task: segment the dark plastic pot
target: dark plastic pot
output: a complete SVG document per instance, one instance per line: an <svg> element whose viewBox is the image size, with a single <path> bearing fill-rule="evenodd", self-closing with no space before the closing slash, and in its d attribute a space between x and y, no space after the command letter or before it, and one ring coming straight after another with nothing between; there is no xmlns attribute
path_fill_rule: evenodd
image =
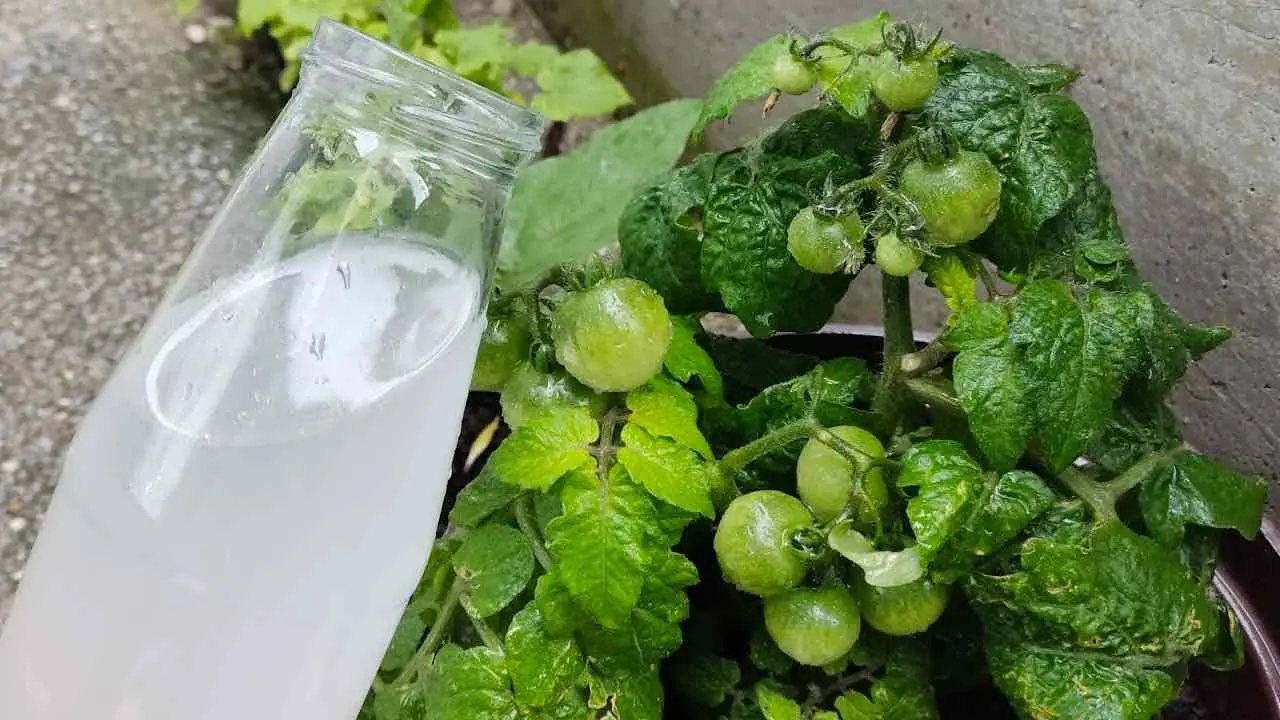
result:
<svg viewBox="0 0 1280 720"><path fill-rule="evenodd" d="M1163 720L1280 720L1280 526L1268 518L1260 538L1251 543L1232 533L1226 539L1214 584L1237 614L1247 642L1245 667L1235 672L1216 672L1194 665L1181 698L1162 713ZM880 358L882 339L880 328L833 324L814 334L776 336L771 342L777 346L823 358L857 356L875 363ZM496 396L490 393L471 393L445 505L446 515L455 494L470 478L483 459L464 469L470 443L499 412ZM993 690L967 693L962 697L940 698L944 719L977 718L999 720L1015 718L1002 698ZM916 338L925 343L928 337Z"/></svg>

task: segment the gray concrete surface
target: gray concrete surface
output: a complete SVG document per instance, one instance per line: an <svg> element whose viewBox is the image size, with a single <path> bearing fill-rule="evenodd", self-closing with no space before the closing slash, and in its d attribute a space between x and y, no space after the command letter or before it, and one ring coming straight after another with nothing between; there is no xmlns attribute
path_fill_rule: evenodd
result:
<svg viewBox="0 0 1280 720"><path fill-rule="evenodd" d="M250 76L223 65L221 56L209 47L191 47L171 0L99 0L90 8L79 0L6 0L0 4L0 186L0 615L17 578L54 482L61 455L77 421L127 343L139 329L201 228L207 223L236 172L274 116L275 102Z"/></svg>
<svg viewBox="0 0 1280 720"><path fill-rule="evenodd" d="M1086 72L1073 93L1093 120L1099 153L1140 267L1179 310L1195 321L1228 323L1236 329L1236 339L1192 370L1176 403L1194 444L1277 481L1280 471L1280 237L1280 0L945 0L569 0L532 0L547 21L563 34L600 50L608 59L637 74L631 84L658 94L699 95L752 44L790 27L810 32L865 17L882 7L899 17L943 26L952 40L990 48L1021 61L1062 61L1077 65ZM875 319L875 289L861 279L840 310L842 318L863 323ZM758 110L746 110L713 134L713 142L726 143L759 129ZM937 322L936 308L927 308L927 316Z"/></svg>

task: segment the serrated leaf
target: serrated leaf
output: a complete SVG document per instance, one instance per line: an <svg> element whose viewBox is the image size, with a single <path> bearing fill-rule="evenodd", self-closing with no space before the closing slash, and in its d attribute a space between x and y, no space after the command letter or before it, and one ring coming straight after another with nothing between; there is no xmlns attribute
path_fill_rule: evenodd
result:
<svg viewBox="0 0 1280 720"><path fill-rule="evenodd" d="M679 649L682 643L681 623L689 617L689 603L683 589L698 582L697 570L686 557L665 549L651 562L650 573L645 577L640 597L625 623L614 629L590 625L581 627L579 633L583 647L598 665L607 672L618 674L636 673L650 668Z"/></svg>
<svg viewBox="0 0 1280 720"><path fill-rule="evenodd" d="M1248 539L1252 539L1259 533L1267 496L1267 484L1261 477L1234 472L1205 455L1187 450L1172 452L1160 469L1142 484L1138 501L1149 532L1168 545L1181 542L1186 525L1235 530Z"/></svg>
<svg viewBox="0 0 1280 720"><path fill-rule="evenodd" d="M534 569L534 558L531 543L519 530L503 525L488 525L480 528L467 535L462 545L452 557L452 564L458 577L466 583L466 590L476 611L484 618L493 615L504 609L529 585Z"/></svg>
<svg viewBox="0 0 1280 720"><path fill-rule="evenodd" d="M567 587L554 568L537 580L535 592L535 601L540 611L543 625L548 633L556 637L571 638L575 630L583 621L582 613L575 604Z"/></svg>
<svg viewBox="0 0 1280 720"><path fill-rule="evenodd" d="M535 77L541 91L531 102L531 107L553 121L564 121L577 117L594 117L608 114L622 107L632 104L633 100L626 88L615 78L601 59L590 49L577 49L562 54L538 71Z"/></svg>
<svg viewBox="0 0 1280 720"><path fill-rule="evenodd" d="M1049 469L1060 472L1082 455L1095 440L1113 409L1125 381L1136 365L1143 327L1150 322L1149 305L1136 295L1093 290L1078 300L1067 285L1056 281L1045 280L1031 283L1022 290L1014 307L1009 337L1023 352L1022 366L1031 396L1035 397L1036 435Z"/></svg>
<svg viewBox="0 0 1280 720"><path fill-rule="evenodd" d="M719 293L725 305L758 338L780 331L814 331L828 320L837 301L843 296L851 277L844 275L818 275L802 269L787 250L788 225L799 211L820 199L825 182L838 184L856 179L862 169L858 155L847 146L864 137L867 129L840 110L818 108L799 113L763 141L759 148L726 154L717 164L703 218L701 266L704 286Z"/></svg>
<svg viewBox="0 0 1280 720"><path fill-rule="evenodd" d="M523 43L515 47L511 59L512 69L519 75L530 77L534 76L557 61L561 54L561 50L553 45L538 43Z"/></svg>
<svg viewBox="0 0 1280 720"><path fill-rule="evenodd" d="M927 257L922 266L929 284L938 289L952 313L957 313L977 303L976 260L956 252L945 252L939 255Z"/></svg>
<svg viewBox="0 0 1280 720"><path fill-rule="evenodd" d="M517 706L512 695L505 660L502 653L483 647L465 649L451 644L443 647L437 654L433 667L424 680L422 693L425 703L423 714L411 716L439 720L497 720L517 717Z"/></svg>
<svg viewBox="0 0 1280 720"><path fill-rule="evenodd" d="M538 605L531 603L513 617L506 633L504 644L507 656L507 664L517 700L525 706L544 707L551 705L565 693L576 689L579 679L586 667L581 654L573 640L552 635L546 626Z"/></svg>
<svg viewBox="0 0 1280 720"><path fill-rule="evenodd" d="M815 56L818 60L818 71L823 93L839 104L846 112L855 117L866 116L872 97L872 77L875 70L875 58L870 56L851 57L843 50L828 46L815 51ZM875 16L863 21L838 27L824 33L824 37L839 41L856 50L866 53L879 52L883 47L883 31L890 19L888 13L880 12Z"/></svg>
<svg viewBox="0 0 1280 720"><path fill-rule="evenodd" d="M655 436L669 438L683 446L694 450L706 460L713 459L712 451L697 424L698 410L692 396L680 386L661 377L627 394L626 403L629 410L628 423L639 426Z"/></svg>
<svg viewBox="0 0 1280 720"><path fill-rule="evenodd" d="M765 96L774 89L773 70L776 62L790 53L791 38L780 35L768 39L752 48L714 84L703 101L700 114L691 132L694 142L700 140L705 127L713 121L729 117L740 102Z"/></svg>
<svg viewBox="0 0 1280 720"><path fill-rule="evenodd" d="M1184 375L1192 362L1229 339L1231 335L1230 329L1224 326L1195 326L1188 323L1162 299L1154 287L1130 272L1120 283L1147 301L1151 309L1151 322L1143 328L1142 357L1131 385L1135 391L1158 400L1167 395Z"/></svg>
<svg viewBox="0 0 1280 720"><path fill-rule="evenodd" d="M705 708L716 708L723 704L741 681L741 670L734 660L716 655L699 655L676 662L672 673L676 691L689 700Z"/></svg>
<svg viewBox="0 0 1280 720"><path fill-rule="evenodd" d="M552 521L547 529L548 548L558 564L560 576L579 606L604 627L619 628L626 624L639 599L650 563L646 534L655 521L654 509L647 493L632 480L621 466L614 466L606 480L589 473L575 472L566 478L562 494L564 514Z"/></svg>
<svg viewBox="0 0 1280 720"><path fill-rule="evenodd" d="M699 457L696 452L670 439L655 437L638 425L629 423L622 431L621 436L624 446L618 450L618 461L636 481L657 498L684 510L711 518L716 516L710 493L712 467Z"/></svg>
<svg viewBox="0 0 1280 720"><path fill-rule="evenodd" d="M457 73L468 77L506 67L510 62L516 47L510 40L511 28L501 23L494 22L475 27L439 30L434 37L434 42L449 60Z"/></svg>
<svg viewBox="0 0 1280 720"><path fill-rule="evenodd" d="M707 201L711 180L719 154L704 154L638 194L629 203L619 219L618 232L622 268L630 276L643 280L658 291L671 312L679 314L719 310L723 308L718 297L703 286L701 272L701 223L699 218Z"/></svg>
<svg viewBox="0 0 1280 720"><path fill-rule="evenodd" d="M488 473L506 483L522 488L546 491L557 479L572 471L592 468L595 464L587 446L599 437L599 427L589 410L582 408L548 408L517 429L495 450L486 463L482 474Z"/></svg>
<svg viewBox="0 0 1280 720"><path fill-rule="evenodd" d="M477 527L494 514L502 510L514 502L521 495L521 488L503 481L494 471L486 468L459 492L449 516L449 523L457 527L472 528Z"/></svg>
<svg viewBox="0 0 1280 720"><path fill-rule="evenodd" d="M849 692L837 699L834 704L842 720L937 720L939 715L934 698L931 665L928 646L917 640L904 643L895 649L889 659L884 676L873 684L868 695L857 692Z"/></svg>
<svg viewBox="0 0 1280 720"><path fill-rule="evenodd" d="M682 154L700 104L693 100L678 100L653 107L596 132L589 141L570 154L543 160L526 168L517 179L507 210L507 230L499 257L499 285L505 290L517 290L537 280L543 273L560 264L577 261L615 240L620 215L633 195L671 169Z"/></svg>
<svg viewBox="0 0 1280 720"><path fill-rule="evenodd" d="M1126 395L1121 399L1098 439L1087 453L1091 462L1108 471L1118 473L1128 468L1150 453L1171 450L1181 446L1183 442L1174 414L1165 403L1145 397L1130 397Z"/></svg>
<svg viewBox="0 0 1280 720"><path fill-rule="evenodd" d="M920 558L929 566L932 576L943 582L950 582L969 573L978 559L995 554L1059 500L1057 496L1036 474L1016 469L999 476L985 471L955 441L931 440L914 445L904 457L898 481L900 486L919 488L918 494L908 501L907 515L919 545Z"/></svg>
<svg viewBox="0 0 1280 720"><path fill-rule="evenodd" d="M878 551L870 540L854 529L851 523L842 523L834 528L828 536L828 545L841 555L862 569L864 579L868 585L879 587L895 587L911 583L923 577L924 571L916 546L897 551Z"/></svg>
<svg viewBox="0 0 1280 720"><path fill-rule="evenodd" d="M1033 409L1025 374L1021 370L1019 352L1010 339L1008 329L1008 312L1002 307L989 302L969 306L953 315L943 339L949 347L960 352L953 362L953 383L975 439L987 461L998 470L1012 468L1024 453L1033 433Z"/></svg>
<svg viewBox="0 0 1280 720"><path fill-rule="evenodd" d="M766 720L801 720L802 715L800 704L783 694L769 683L759 683L755 689L755 696L761 712Z"/></svg>
<svg viewBox="0 0 1280 720"><path fill-rule="evenodd" d="M650 668L643 671L614 674L607 677L598 678L598 688L593 688L593 694L602 695L606 699L599 706L612 708L612 713L601 717L601 720L663 720L663 708L664 690L656 668Z"/></svg>
<svg viewBox="0 0 1280 720"><path fill-rule="evenodd" d="M664 360L664 367L670 375L683 383L688 384L696 378L703 388L716 402L724 401L724 385L722 377L710 355L697 341L697 322L689 318L675 318L672 323L673 329L672 340Z"/></svg>
<svg viewBox="0 0 1280 720"><path fill-rule="evenodd" d="M980 52L962 52L943 64L939 85L923 111L934 122L952 127L965 147L985 152L996 164L1003 177L1000 212L992 226L976 245L1005 270L1024 270L1039 251L1037 238L1042 226L1077 199L1094 168L1092 133L1086 116L1072 100L1064 96L1039 92L1031 87L1022 71L996 55Z"/></svg>

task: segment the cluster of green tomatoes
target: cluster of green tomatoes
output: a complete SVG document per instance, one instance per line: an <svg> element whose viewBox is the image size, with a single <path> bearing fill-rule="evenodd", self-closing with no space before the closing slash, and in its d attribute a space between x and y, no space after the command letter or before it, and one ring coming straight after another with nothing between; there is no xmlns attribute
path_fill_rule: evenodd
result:
<svg viewBox="0 0 1280 720"><path fill-rule="evenodd" d="M862 266L868 237L874 242L874 260L888 275L904 277L919 269L930 250L966 244L981 235L992 224L1000 205L1001 176L985 154L948 145L926 151L894 172L896 196L910 203L923 226L905 234L895 223L878 222L881 218L864 219L856 208L821 205L804 209L790 223L787 249L800 266L814 273L831 274L843 269L853 272ZM908 31L908 39L894 50L867 60L873 91L880 103L897 115L922 111L938 84L938 60L931 55L932 44L919 47ZM809 93L818 80L817 62L794 51L778 58L773 69L773 80L779 91L791 94Z"/></svg>

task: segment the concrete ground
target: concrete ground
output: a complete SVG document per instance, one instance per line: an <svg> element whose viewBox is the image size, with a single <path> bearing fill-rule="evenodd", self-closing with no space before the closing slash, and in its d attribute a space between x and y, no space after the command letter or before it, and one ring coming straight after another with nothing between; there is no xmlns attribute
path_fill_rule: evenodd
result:
<svg viewBox="0 0 1280 720"><path fill-rule="evenodd" d="M4 615L55 482L60 458L82 414L129 341L139 329L279 108L279 98L256 73L239 68L241 53L207 43L207 24L179 20L172 0L3 0L0 4L0 190L0 621ZM456 3L466 21L515 20L523 37L544 36L530 15L511 0L470 0Z"/></svg>

